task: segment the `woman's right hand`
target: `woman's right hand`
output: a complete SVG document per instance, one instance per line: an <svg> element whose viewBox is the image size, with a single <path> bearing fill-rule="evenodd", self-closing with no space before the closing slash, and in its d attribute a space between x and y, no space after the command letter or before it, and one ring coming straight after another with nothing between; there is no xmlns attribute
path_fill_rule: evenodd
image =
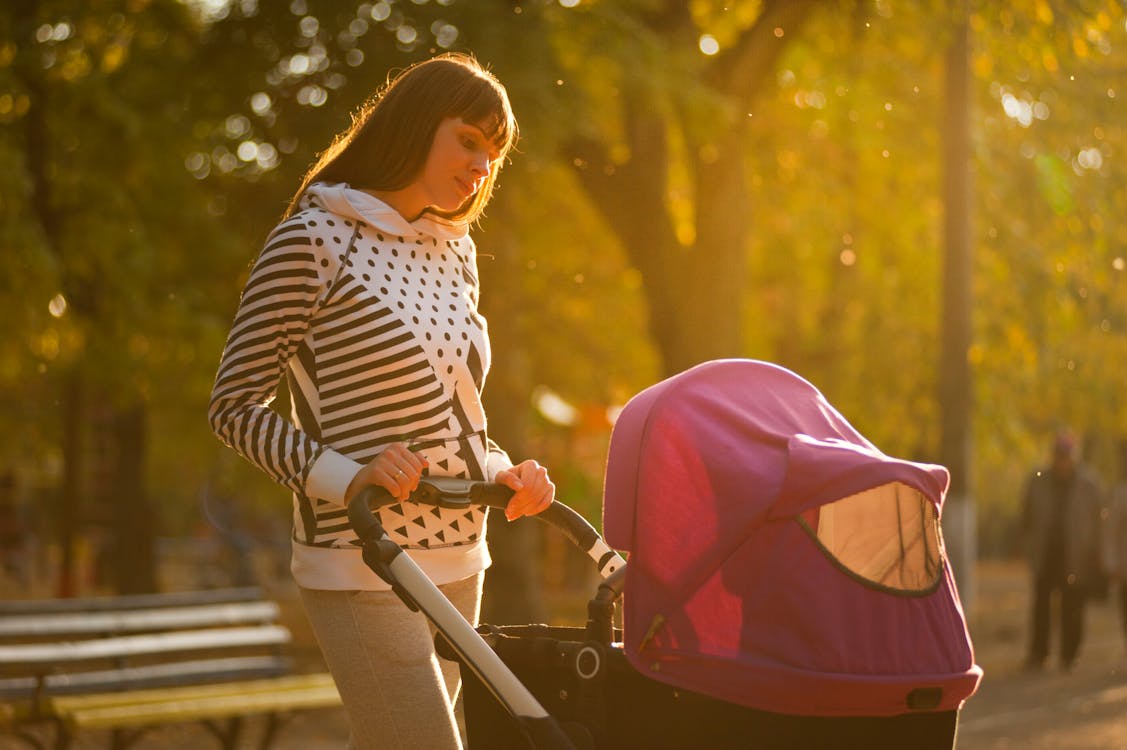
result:
<svg viewBox="0 0 1127 750"><path fill-rule="evenodd" d="M406 501L417 487L428 462L411 451L405 443L394 443L387 447L367 464L359 470L350 483L345 494L346 505L364 487L372 485L384 487L397 502Z"/></svg>

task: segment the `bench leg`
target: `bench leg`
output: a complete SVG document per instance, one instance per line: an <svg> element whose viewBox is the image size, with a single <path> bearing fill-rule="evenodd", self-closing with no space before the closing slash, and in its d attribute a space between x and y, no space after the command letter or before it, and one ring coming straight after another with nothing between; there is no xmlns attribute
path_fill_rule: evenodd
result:
<svg viewBox="0 0 1127 750"><path fill-rule="evenodd" d="M9 735L26 743L36 750L47 750L48 746L47 741L38 737L29 731L17 728L10 730Z"/></svg>
<svg viewBox="0 0 1127 750"><path fill-rule="evenodd" d="M278 730L284 722L291 714L282 714L271 712L265 716L264 728L259 747L262 750L270 750L273 742Z"/></svg>
<svg viewBox="0 0 1127 750"><path fill-rule="evenodd" d="M213 733L219 740L224 750L237 750L239 740L241 736L244 723L243 717L235 717L226 722L226 726L214 721L202 721L203 725Z"/></svg>
<svg viewBox="0 0 1127 750"><path fill-rule="evenodd" d="M132 731L124 729L115 729L111 731L111 746L112 750L128 750L129 747L140 739L145 732L147 728L141 728Z"/></svg>
<svg viewBox="0 0 1127 750"><path fill-rule="evenodd" d="M72 733L65 723L60 721L53 721L55 732L54 750L68 750L73 740Z"/></svg>

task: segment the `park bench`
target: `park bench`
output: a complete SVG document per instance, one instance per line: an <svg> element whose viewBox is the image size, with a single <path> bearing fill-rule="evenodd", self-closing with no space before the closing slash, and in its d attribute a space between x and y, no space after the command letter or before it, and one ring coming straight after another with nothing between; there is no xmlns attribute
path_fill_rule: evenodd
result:
<svg viewBox="0 0 1127 750"><path fill-rule="evenodd" d="M269 747L283 719L296 711L340 705L338 695L329 674L295 674L293 660L285 652L292 639L289 629L277 622L281 608L255 587L192 592L0 603L0 730L35 747L69 747L83 730L109 730L113 748L126 748L148 729L169 723L199 722L213 732L224 748L236 748L249 717L264 716L260 747ZM53 725L53 741L45 738L44 725Z"/></svg>

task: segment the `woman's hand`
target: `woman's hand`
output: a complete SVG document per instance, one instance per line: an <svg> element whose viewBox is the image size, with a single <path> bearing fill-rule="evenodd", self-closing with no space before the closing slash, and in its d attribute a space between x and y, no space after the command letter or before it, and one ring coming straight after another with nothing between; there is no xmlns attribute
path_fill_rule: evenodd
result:
<svg viewBox="0 0 1127 750"><path fill-rule="evenodd" d="M546 469L533 460L527 460L509 469L498 471L493 480L515 491L505 510L505 515L509 522L522 516L535 515L545 510L554 500L555 486L550 480Z"/></svg>
<svg viewBox="0 0 1127 750"><path fill-rule="evenodd" d="M427 465L426 460L413 453L403 442L390 445L357 472L346 490L345 497L346 505L364 486L375 485L385 488L397 502L404 502L417 487Z"/></svg>

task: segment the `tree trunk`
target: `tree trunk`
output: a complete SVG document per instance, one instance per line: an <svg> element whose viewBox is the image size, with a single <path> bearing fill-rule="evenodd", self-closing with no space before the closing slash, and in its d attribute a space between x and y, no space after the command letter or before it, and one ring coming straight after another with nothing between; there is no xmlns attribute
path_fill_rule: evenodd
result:
<svg viewBox="0 0 1127 750"><path fill-rule="evenodd" d="M147 438L146 409L141 402L117 407L113 413L110 438L114 444L110 481L111 495L107 500L110 504L111 531L114 551L109 560L113 587L118 594L153 593L159 589L156 567L155 540L157 532L157 521L146 493L144 479Z"/></svg>
<svg viewBox="0 0 1127 750"><path fill-rule="evenodd" d="M693 266L688 276L690 286L684 306L680 308L681 326L679 339L667 357L674 373L706 360L741 356L744 345L744 303L747 285L747 241L752 228L749 218L750 202L742 145L745 141L743 127L737 127L724 134L715 154L708 161L696 160L697 204L696 241L688 262Z"/></svg>
<svg viewBox="0 0 1127 750"><path fill-rule="evenodd" d="M969 39L965 4L960 3L951 10L956 16L946 60L944 142L944 276L941 359L940 363L939 400L941 407L941 436L940 461L950 470L951 480L943 526L948 535L950 557L965 610L969 613L973 610L976 533L974 502L969 490L972 394L968 355L971 338L971 243L968 55Z"/></svg>
<svg viewBox="0 0 1127 750"><path fill-rule="evenodd" d="M57 539L60 551L60 566L56 583L56 597L72 597L78 595L78 585L76 571L75 546L85 484L85 473L82 469L86 446L84 434L85 415L82 378L76 368L72 367L64 376L62 387L62 478L56 507Z"/></svg>
<svg viewBox="0 0 1127 750"><path fill-rule="evenodd" d="M647 81L625 80L621 98L630 157L625 164L614 163L604 144L591 140L568 143L566 158L576 166L580 184L624 247L627 256L643 277L650 333L661 358L664 373L669 376L708 359L740 356L744 346L743 328L749 205L743 151L746 146L744 117L718 123L711 144L689 143L690 158L695 180L696 238L691 248L679 243L666 201L670 155L667 142L669 128L682 125L672 121L652 102L653 88ZM758 21L706 70L707 85L745 111L770 83L777 60L816 3L812 0L771 0L766 3ZM681 4L673 2L652 17L652 32L682 41L693 36L684 27L688 17Z"/></svg>
<svg viewBox="0 0 1127 750"><path fill-rule="evenodd" d="M28 97L28 108L22 120L25 161L30 187L29 203L48 249L64 268L62 245L62 218L56 210L50 177L50 132L47 113L50 104L35 36L39 15L39 2L16 2L13 20L17 46L17 55L13 68ZM56 584L56 596L70 597L78 594L75 546L86 487L83 468L85 411L84 404L84 378L81 363L72 363L60 377L61 398L61 452L63 461L58 496L56 533L60 551L60 567ZM82 303L68 296L71 309Z"/></svg>
<svg viewBox="0 0 1127 750"><path fill-rule="evenodd" d="M40 19L40 3L27 1L15 3L14 23L18 47L14 70L28 97L28 108L22 120L25 160L30 188L30 206L41 230L46 247L59 263L61 291L68 302L68 313L95 333L105 317L104 298L97 274L70 262L66 223L70 213L59 205L52 174L66 167L58 163L58 153L52 153L52 92L34 36ZM122 592L153 591L156 587L153 547L154 534L144 492L144 408L139 400L117 415L108 438L119 458L112 470L114 559L112 565L115 586ZM86 350L78 352L61 379L62 427L62 469L58 525L61 560L57 590L60 597L78 594L75 547L89 503L90 485L87 474L90 445L85 436L89 431L91 411L85 397L96 389L93 367L97 359ZM137 398L129 382L118 385L128 403Z"/></svg>

